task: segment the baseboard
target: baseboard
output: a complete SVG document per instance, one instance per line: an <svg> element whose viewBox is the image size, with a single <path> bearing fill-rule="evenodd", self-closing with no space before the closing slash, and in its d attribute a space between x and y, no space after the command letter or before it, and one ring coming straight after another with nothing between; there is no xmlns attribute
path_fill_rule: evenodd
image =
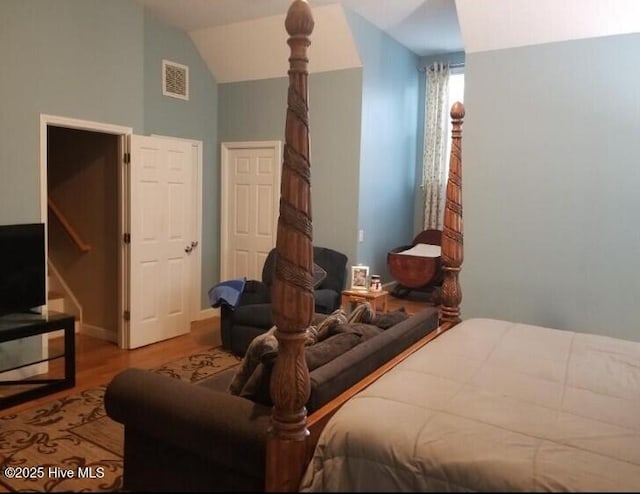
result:
<svg viewBox="0 0 640 494"><path fill-rule="evenodd" d="M83 324L80 329L80 333L93 337L116 343L118 343L118 334L103 328L87 324ZM197 315L195 321L205 321L209 319L220 318L220 310L218 309L211 308L202 310ZM221 341L219 334L220 333L219 324L216 324L211 326L216 335L215 339Z"/></svg>
<svg viewBox="0 0 640 494"><path fill-rule="evenodd" d="M220 317L220 309L218 308L206 308L208 309L203 309L196 315L196 319L194 320L200 320L207 319L215 317Z"/></svg>
<svg viewBox="0 0 640 494"><path fill-rule="evenodd" d="M40 375L47 374L49 367L47 362L40 363L31 365L15 370L2 373L2 381L18 380L22 380L30 378L36 376Z"/></svg>
<svg viewBox="0 0 640 494"><path fill-rule="evenodd" d="M91 325L85 323L81 325L79 332L86 335L100 339L112 342L118 344L118 337L117 332L110 331L104 328Z"/></svg>
<svg viewBox="0 0 640 494"><path fill-rule="evenodd" d="M80 325L80 331L75 331L89 336L116 343L118 343L118 338L117 334L104 328L86 324ZM208 308L200 311L196 316L195 321L206 321L207 319L220 318L220 310L217 308ZM216 340L220 340L219 333L220 333L219 324L215 324L213 330L217 333ZM63 335L63 330L59 331L61 337Z"/></svg>
<svg viewBox="0 0 640 494"><path fill-rule="evenodd" d="M50 339L62 337L64 337L64 330L63 329L59 330L58 330L48 333ZM80 323L76 318L74 325L74 331L77 335L80 331Z"/></svg>

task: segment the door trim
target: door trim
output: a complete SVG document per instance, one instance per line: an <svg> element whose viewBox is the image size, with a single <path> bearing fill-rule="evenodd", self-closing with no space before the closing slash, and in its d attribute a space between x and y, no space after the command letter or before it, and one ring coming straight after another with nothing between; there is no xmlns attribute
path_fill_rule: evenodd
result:
<svg viewBox="0 0 640 494"><path fill-rule="evenodd" d="M41 220L45 226L45 259L48 259L48 216L47 211L48 189L48 181L47 177L48 165L47 159L48 147L47 129L49 125L53 126L111 134L119 136L119 161L118 165L119 185L119 221L120 235L122 236L126 225L122 206L124 190L122 168L127 136L133 135L133 128L110 124L40 113L40 204ZM119 251L119 280L120 292L118 312L122 314L126 305L126 293L125 281L126 259L124 253L124 243ZM125 348L125 326L123 318L118 318L117 339L120 348Z"/></svg>
<svg viewBox="0 0 640 494"><path fill-rule="evenodd" d="M273 149L278 165L275 170L276 178L275 183L280 184L281 180L282 141L253 141L221 142L221 173L220 242L220 281L227 280L230 276L224 262L228 254L229 244L228 237L226 233L228 231L227 218L229 211L229 192L226 187L227 181L229 177L229 155L233 150L243 149L269 148ZM274 223L274 227L273 231L277 233L277 226L279 207L280 190L278 187L277 192L278 196L274 203L274 209L273 213Z"/></svg>

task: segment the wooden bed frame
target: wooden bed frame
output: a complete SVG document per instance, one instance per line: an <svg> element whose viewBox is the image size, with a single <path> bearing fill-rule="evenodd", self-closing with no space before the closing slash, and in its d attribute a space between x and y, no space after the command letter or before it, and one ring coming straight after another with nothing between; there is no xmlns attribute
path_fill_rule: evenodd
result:
<svg viewBox="0 0 640 494"><path fill-rule="evenodd" d="M461 174L461 130L464 109L461 103L454 104L451 111L453 131L442 240L442 258L443 280L439 327L434 331L307 418L305 405L310 395L309 375L304 354L305 331L311 322L314 310L313 289L313 258L309 143L307 50L314 24L311 8L306 0L294 0L288 11L285 24L289 37L287 42L291 49L290 62L280 207L277 231L275 275L272 290L272 309L279 346L279 352L272 372L270 393L274 404L266 454L266 491L296 491L324 425L345 402L418 349L459 322L462 294L459 282L459 274L463 259L462 187Z"/></svg>

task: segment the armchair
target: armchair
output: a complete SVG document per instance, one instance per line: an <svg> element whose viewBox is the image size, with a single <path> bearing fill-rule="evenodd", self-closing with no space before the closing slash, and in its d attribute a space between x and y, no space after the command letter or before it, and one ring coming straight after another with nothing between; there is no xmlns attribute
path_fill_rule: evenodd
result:
<svg viewBox="0 0 640 494"><path fill-rule="evenodd" d="M243 357L250 342L257 336L267 331L273 324L271 314L270 294L274 276L276 250L272 248L265 261L262 273L262 280L248 280L236 306L232 307L225 304L221 305L221 334L223 348ZM329 314L341 306L341 292L345 284L346 274L347 256L339 252L329 248L313 246L314 262L326 272L326 277L316 286L314 293L316 313Z"/></svg>

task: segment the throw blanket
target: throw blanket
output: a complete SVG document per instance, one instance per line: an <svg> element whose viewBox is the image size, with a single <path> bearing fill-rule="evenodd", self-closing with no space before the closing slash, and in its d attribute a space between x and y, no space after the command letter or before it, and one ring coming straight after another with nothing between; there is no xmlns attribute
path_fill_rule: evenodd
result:
<svg viewBox="0 0 640 494"><path fill-rule="evenodd" d="M255 401L260 401L268 395L268 382L270 366L277 355L278 349L278 342L275 335L276 327L275 325L266 332L255 337L248 346L246 353L227 390L232 394L246 397ZM309 326L306 330L306 346L312 345L326 338L331 328L344 323L368 323L372 321L373 311L369 303L365 302L361 304L348 315L342 309L338 309L324 319L316 326Z"/></svg>
<svg viewBox="0 0 640 494"><path fill-rule="evenodd" d="M212 287L208 292L210 303L212 307L216 308L224 304L235 309L239 302L241 294L242 294L246 283L246 278L234 279L222 282Z"/></svg>

